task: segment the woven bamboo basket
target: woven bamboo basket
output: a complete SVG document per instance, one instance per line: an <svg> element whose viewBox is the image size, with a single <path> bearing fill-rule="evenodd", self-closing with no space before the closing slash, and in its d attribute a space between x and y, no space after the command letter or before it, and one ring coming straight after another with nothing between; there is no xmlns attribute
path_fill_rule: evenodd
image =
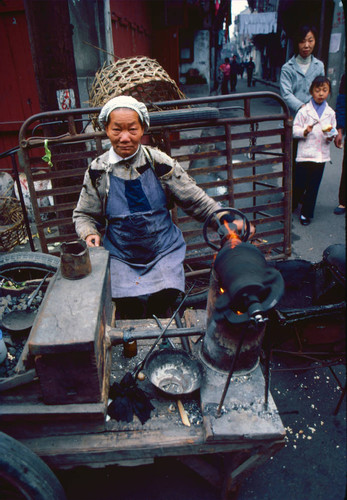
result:
<svg viewBox="0 0 347 500"><path fill-rule="evenodd" d="M5 252L10 250L24 241L27 235L22 209L20 203L17 199L10 197L0 197L0 251Z"/></svg>
<svg viewBox="0 0 347 500"><path fill-rule="evenodd" d="M161 101L185 99L185 95L181 92L174 80L172 80L164 69L159 64L156 60L145 57L136 56L136 57L123 58L110 65L105 64L96 74L89 95L89 103L91 107L101 107L110 99L119 95L129 95L147 104L149 111L156 109L152 103ZM94 114L92 121L94 129L100 129L96 116Z"/></svg>

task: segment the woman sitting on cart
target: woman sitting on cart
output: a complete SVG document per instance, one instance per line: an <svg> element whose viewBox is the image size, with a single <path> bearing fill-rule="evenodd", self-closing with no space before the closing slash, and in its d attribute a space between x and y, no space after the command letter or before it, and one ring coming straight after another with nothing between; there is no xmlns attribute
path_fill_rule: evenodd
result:
<svg viewBox="0 0 347 500"><path fill-rule="evenodd" d="M119 96L108 101L101 110L99 122L104 126L112 148L94 160L86 171L82 190L73 217L77 234L91 247L101 245L101 229L107 220L107 226L103 244L110 253L110 264L112 297L116 299L117 315L122 318L139 318L150 317L154 314L163 316L176 299L179 293L185 291L184 263L186 247L182 233L173 223L169 211L175 202L189 215L202 222L212 213L222 207L205 193L176 161L158 149L141 145L141 140L149 124L149 113L144 104L129 96ZM240 226L242 221L234 221Z"/></svg>

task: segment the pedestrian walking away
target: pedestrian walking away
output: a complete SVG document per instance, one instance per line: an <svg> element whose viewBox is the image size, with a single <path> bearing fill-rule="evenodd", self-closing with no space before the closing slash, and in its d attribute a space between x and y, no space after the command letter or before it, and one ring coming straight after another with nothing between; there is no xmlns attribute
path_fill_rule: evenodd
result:
<svg viewBox="0 0 347 500"><path fill-rule="evenodd" d="M229 93L228 89L229 85L230 73L230 62L229 58L225 58L225 63L221 64L219 68L223 75L223 78L221 88L222 94L225 95Z"/></svg>
<svg viewBox="0 0 347 500"><path fill-rule="evenodd" d="M253 74L255 67L255 65L251 56L250 59L246 66L247 76L247 83L248 87L251 87L252 83Z"/></svg>
<svg viewBox="0 0 347 500"><path fill-rule="evenodd" d="M339 192L339 204L334 210L334 214L341 215L345 213L346 201L345 203L346 192L345 194L346 188L345 167L346 137L344 141L344 147L343 144L343 136L345 133L345 108L346 104L345 97L345 74L343 74L340 84L338 98L337 96L336 108L337 130L338 134L335 139L335 143L336 147L340 148L344 148L343 158L342 163L342 169L340 181Z"/></svg>
<svg viewBox="0 0 347 500"><path fill-rule="evenodd" d="M240 79L243 79L243 75L246 65L244 61L242 61L239 65L239 71Z"/></svg>
<svg viewBox="0 0 347 500"><path fill-rule="evenodd" d="M230 76L231 92L236 91L237 82L237 78L239 71L239 65L236 58L236 55L233 55L232 60L230 64Z"/></svg>
<svg viewBox="0 0 347 500"><path fill-rule="evenodd" d="M300 221L302 225L308 225L313 215L319 188L326 162L330 160L330 144L337 135L336 124L336 119L334 110L328 105L326 101L331 91L331 84L329 79L324 76L319 76L314 79L310 87L311 99L305 106L301 108L294 119L293 130L293 136L299 139L296 161L293 195L294 204L302 203Z"/></svg>

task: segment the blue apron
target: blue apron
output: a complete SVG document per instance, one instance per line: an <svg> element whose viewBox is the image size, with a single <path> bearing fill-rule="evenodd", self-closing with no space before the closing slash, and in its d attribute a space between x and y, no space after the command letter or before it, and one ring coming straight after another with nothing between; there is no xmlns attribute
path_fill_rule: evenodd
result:
<svg viewBox="0 0 347 500"><path fill-rule="evenodd" d="M131 180L125 180L110 174L110 188L106 208L106 217L109 222L104 240L104 245L111 255L111 282L112 294L113 298L131 297L153 293L168 288L175 288L184 292L184 276L183 263L185 256L186 246L181 231L173 224L168 208L165 194L152 168L148 167L138 178Z"/></svg>

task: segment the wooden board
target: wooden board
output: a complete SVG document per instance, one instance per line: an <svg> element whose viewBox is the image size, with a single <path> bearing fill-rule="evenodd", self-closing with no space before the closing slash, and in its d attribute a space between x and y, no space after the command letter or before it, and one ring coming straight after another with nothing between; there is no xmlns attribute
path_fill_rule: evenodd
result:
<svg viewBox="0 0 347 500"><path fill-rule="evenodd" d="M98 403L102 400L103 390L105 386L104 380L105 364L105 337L106 325L111 322L112 304L110 286L109 259L109 253L101 248L90 250L91 273L81 279L73 280L67 279L62 276L61 270L58 270L45 296L38 315L32 328L28 342L29 350L35 361L35 368L39 379L45 404L63 404Z"/></svg>
<svg viewBox="0 0 347 500"><path fill-rule="evenodd" d="M64 278L59 269L41 305L39 314L32 328L29 343L29 350L32 355L54 354L87 351L95 351L96 334L99 328L104 305L109 302L106 315L110 315L111 300L108 288L109 273L108 269L109 253L100 247L100 249L91 249L90 256L92 271L89 275L77 280L71 280Z"/></svg>

